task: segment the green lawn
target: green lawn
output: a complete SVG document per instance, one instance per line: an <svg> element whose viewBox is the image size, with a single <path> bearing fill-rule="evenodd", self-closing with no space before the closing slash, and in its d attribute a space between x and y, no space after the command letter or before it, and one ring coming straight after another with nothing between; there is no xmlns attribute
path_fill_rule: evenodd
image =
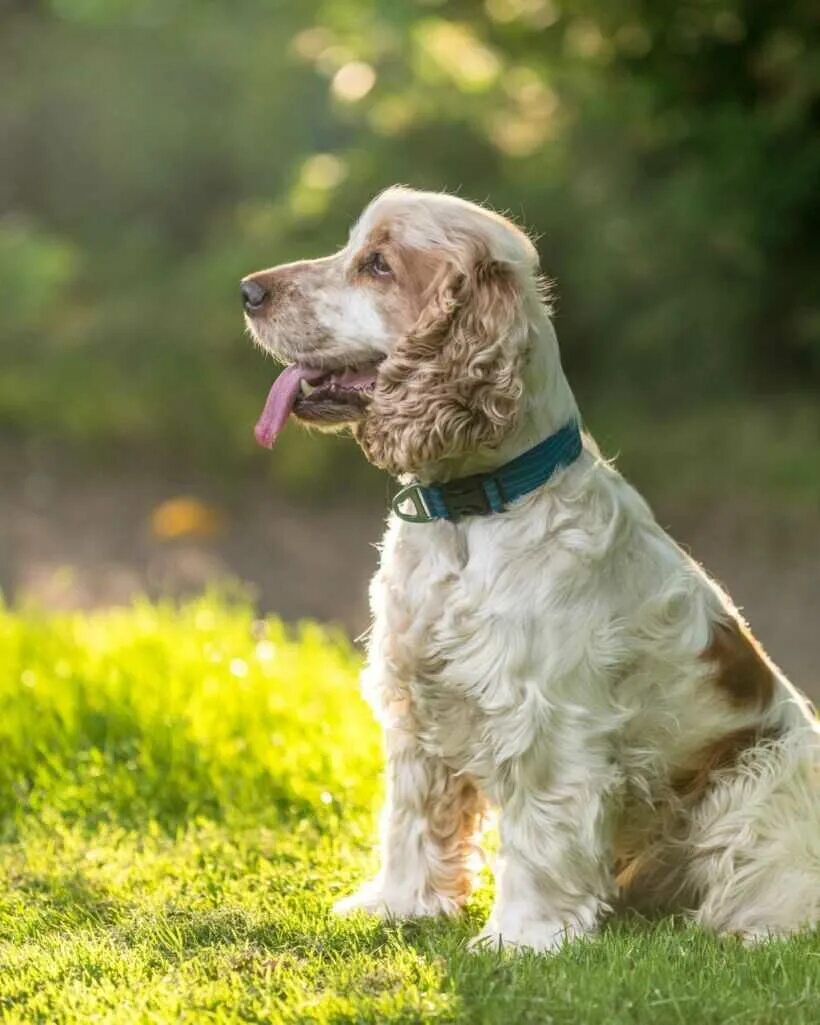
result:
<svg viewBox="0 0 820 1025"><path fill-rule="evenodd" d="M576 945L551 958L466 953L465 943L489 907L490 883L480 891L461 921L387 926L361 917L339 922L328 913L332 900L374 869L372 840L379 787L379 736L356 691L357 657L344 642L309 626L293 637L276 622L258 623L246 607L210 598L178 610L148 605L89 617L0 612L0 812L2 819L0 914L0 1020L4 1022L306 1022L623 1023L815 1023L820 959L816 937L750 950L672 922L621 921L608 927L598 942Z"/></svg>

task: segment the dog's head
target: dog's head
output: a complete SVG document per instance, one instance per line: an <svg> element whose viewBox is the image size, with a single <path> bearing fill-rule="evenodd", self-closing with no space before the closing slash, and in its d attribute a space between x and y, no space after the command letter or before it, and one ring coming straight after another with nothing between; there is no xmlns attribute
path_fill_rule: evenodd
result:
<svg viewBox="0 0 820 1025"><path fill-rule="evenodd" d="M528 308L538 301L538 257L528 237L507 219L455 197L396 188L381 194L364 212L342 251L322 259L293 263L252 274L241 282L247 323L256 341L288 366L276 381L257 427L257 440L270 446L291 412L301 421L329 429L349 424L369 460L391 472L425 475L470 453L496 449L517 423L524 387L522 371L530 342Z"/></svg>

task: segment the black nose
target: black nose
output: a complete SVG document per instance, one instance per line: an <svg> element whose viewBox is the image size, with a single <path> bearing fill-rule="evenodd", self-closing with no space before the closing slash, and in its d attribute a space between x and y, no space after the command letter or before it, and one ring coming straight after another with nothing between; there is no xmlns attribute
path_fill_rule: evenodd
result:
<svg viewBox="0 0 820 1025"><path fill-rule="evenodd" d="M241 290L244 309L248 312L252 312L258 310L263 304L268 294L265 288L255 280L249 279L241 282Z"/></svg>

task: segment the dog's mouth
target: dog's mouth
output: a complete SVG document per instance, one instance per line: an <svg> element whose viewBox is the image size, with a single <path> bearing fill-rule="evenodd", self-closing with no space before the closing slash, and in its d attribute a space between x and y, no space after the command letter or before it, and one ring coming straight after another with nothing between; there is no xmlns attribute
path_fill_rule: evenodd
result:
<svg viewBox="0 0 820 1025"><path fill-rule="evenodd" d="M374 362L355 367L342 367L330 370L296 364L286 367L279 375L271 388L262 413L255 428L255 438L260 445L271 448L291 413L305 422L338 426L359 419L370 400L375 387L379 362Z"/></svg>

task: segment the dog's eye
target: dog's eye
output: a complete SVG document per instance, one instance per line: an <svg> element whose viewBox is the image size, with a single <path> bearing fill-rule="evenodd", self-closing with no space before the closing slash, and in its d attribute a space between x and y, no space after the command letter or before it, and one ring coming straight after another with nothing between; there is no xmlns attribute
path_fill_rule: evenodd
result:
<svg viewBox="0 0 820 1025"><path fill-rule="evenodd" d="M377 251L371 254L365 262L364 269L376 277L389 277L392 273L390 266L382 253Z"/></svg>

